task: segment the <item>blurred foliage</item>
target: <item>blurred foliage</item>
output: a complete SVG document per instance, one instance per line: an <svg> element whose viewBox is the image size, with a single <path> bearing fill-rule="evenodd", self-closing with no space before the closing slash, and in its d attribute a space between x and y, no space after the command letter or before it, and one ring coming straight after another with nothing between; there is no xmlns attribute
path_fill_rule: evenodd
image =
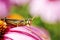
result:
<svg viewBox="0 0 60 40"><path fill-rule="evenodd" d="M60 40L60 23L54 24L45 23L39 18L41 17L37 17L33 19L32 24L38 26L43 27L48 30L51 36L52 40ZM32 18L33 17L29 14L28 5L23 5L25 6L13 6L11 10L11 13L17 13L21 15L26 19L28 18Z"/></svg>
<svg viewBox="0 0 60 40"><path fill-rule="evenodd" d="M60 26L57 22L57 24L49 24L45 23L44 25L46 29L50 32L52 40L60 40L59 35L60 35L59 31L60 29L59 25Z"/></svg>
<svg viewBox="0 0 60 40"><path fill-rule="evenodd" d="M13 13L17 13L21 15L25 18L28 19L26 18L31 18L31 15L29 14L28 7L27 5L22 5L24 6L13 6L11 12Z"/></svg>
<svg viewBox="0 0 60 40"><path fill-rule="evenodd" d="M37 17L35 17L32 21L32 23L33 25L43 27L44 25L42 21L39 16Z"/></svg>

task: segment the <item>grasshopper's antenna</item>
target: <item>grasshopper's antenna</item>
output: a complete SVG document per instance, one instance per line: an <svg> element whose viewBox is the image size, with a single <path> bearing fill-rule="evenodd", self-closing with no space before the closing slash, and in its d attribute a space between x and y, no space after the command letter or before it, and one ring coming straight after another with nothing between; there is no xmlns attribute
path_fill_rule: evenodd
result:
<svg viewBox="0 0 60 40"><path fill-rule="evenodd" d="M35 19L35 15L34 18L33 16L31 20L33 21Z"/></svg>

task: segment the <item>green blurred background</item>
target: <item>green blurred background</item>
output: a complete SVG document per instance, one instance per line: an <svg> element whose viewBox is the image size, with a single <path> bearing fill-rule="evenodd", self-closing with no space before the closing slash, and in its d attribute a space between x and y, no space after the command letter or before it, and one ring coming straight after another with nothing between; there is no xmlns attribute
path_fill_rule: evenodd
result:
<svg viewBox="0 0 60 40"><path fill-rule="evenodd" d="M41 17L35 17L33 21L32 22L33 25L36 26L42 27L49 31L50 35L51 35L51 39L54 40L60 40L60 23L59 22L55 24L44 23L40 18ZM24 5L22 6L13 6L11 9L10 13L16 13L22 15L25 19L32 18L32 17L29 13L28 5Z"/></svg>

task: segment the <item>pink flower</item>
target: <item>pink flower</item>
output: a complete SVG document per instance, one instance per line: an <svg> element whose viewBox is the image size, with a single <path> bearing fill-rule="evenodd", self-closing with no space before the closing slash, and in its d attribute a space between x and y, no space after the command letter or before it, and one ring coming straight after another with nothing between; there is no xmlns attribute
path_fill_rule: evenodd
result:
<svg viewBox="0 0 60 40"><path fill-rule="evenodd" d="M9 31L4 34L4 40L51 40L50 37L49 33L44 29L43 28L39 28L31 26L30 27L24 26L19 26L21 27L10 28Z"/></svg>
<svg viewBox="0 0 60 40"><path fill-rule="evenodd" d="M40 16L41 17L43 21L51 23L53 23L57 22L60 18L60 0L32 0L29 5L30 9L31 16L32 15L37 16Z"/></svg>

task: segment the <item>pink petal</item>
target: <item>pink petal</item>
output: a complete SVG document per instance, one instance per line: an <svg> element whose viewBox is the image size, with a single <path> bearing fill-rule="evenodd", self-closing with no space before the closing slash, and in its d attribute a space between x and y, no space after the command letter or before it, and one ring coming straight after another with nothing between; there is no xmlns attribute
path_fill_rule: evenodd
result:
<svg viewBox="0 0 60 40"><path fill-rule="evenodd" d="M7 14L7 7L5 3L0 1L0 18L4 18Z"/></svg>
<svg viewBox="0 0 60 40"><path fill-rule="evenodd" d="M8 14L9 9L10 10L11 5L9 1L10 0L0 0L0 18L3 18L7 16Z"/></svg>

